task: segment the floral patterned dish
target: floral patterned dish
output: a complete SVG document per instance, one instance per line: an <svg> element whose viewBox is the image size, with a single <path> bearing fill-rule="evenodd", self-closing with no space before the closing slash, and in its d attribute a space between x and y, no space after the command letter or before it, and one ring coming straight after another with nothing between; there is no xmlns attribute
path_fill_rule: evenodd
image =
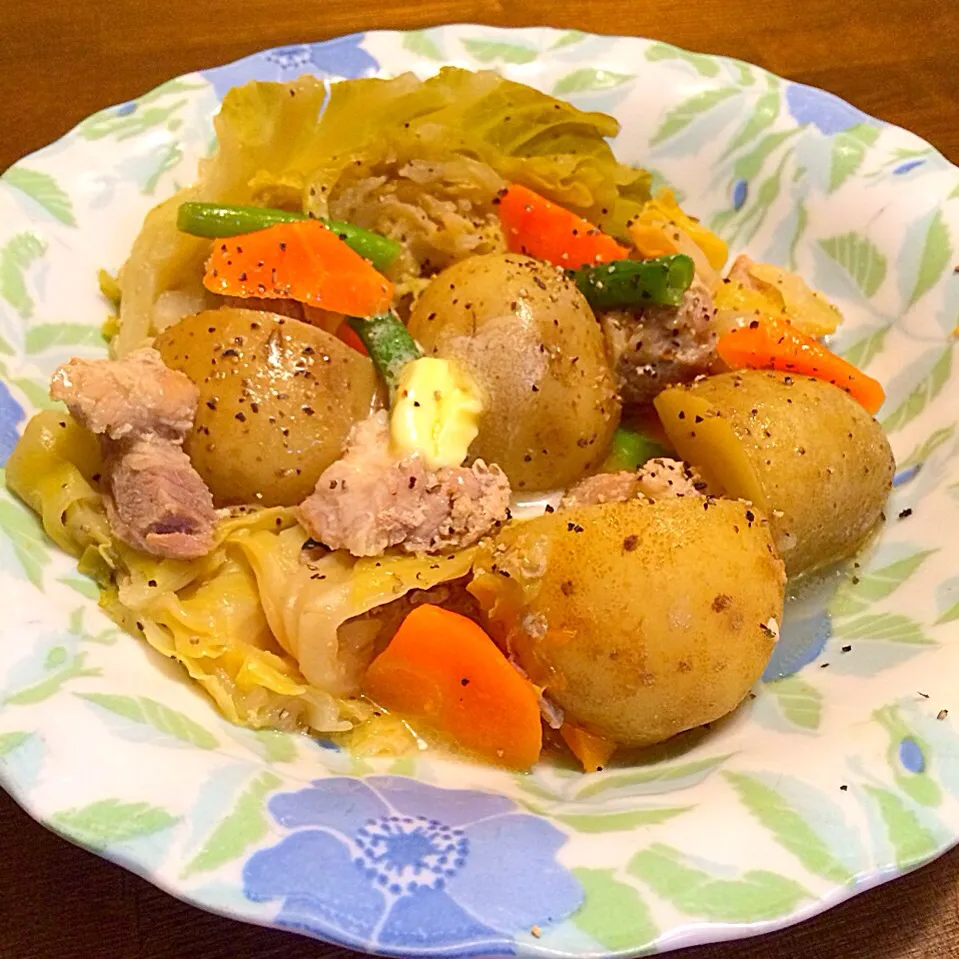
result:
<svg viewBox="0 0 959 959"><path fill-rule="evenodd" d="M29 511L4 491L0 496L0 599L7 610L0 643L0 782L38 821L193 903L250 922L285 928L376 953L412 956L627 956L764 932L802 919L938 856L959 838L959 580L949 554L959 526L959 382L951 374L959 311L959 170L914 135L876 121L835 97L734 60L686 52L661 43L539 28L518 31L459 25L409 33L372 33L271 50L216 69L177 78L130 102L93 115L62 139L10 168L0 179L0 455L4 462L30 409L50 404L44 387L53 368L71 355L99 355L105 306L97 290L97 269L119 267L147 209L193 177L197 160L211 149L211 119L225 90L249 79L291 79L305 72L338 77L435 71L442 64L491 69L621 119L617 156L648 167L739 251L799 270L842 308L848 320L832 345L886 384L888 399L880 415L900 463L882 535L854 568L805 587L789 606L781 641L754 698L728 719L590 777L552 763L520 776L425 752L396 760L362 760L321 741L230 726L163 658L115 628L96 608L97 589L45 537Z"/></svg>

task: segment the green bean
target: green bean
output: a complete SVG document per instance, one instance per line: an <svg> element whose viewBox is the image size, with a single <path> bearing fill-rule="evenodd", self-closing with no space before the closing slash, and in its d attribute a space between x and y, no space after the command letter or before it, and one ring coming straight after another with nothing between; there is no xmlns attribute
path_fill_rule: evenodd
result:
<svg viewBox="0 0 959 959"><path fill-rule="evenodd" d="M347 323L357 333L367 350L374 365L388 388L391 402L395 393L401 372L406 364L421 357L422 353L400 319L392 311L366 319L347 317Z"/></svg>
<svg viewBox="0 0 959 959"><path fill-rule="evenodd" d="M592 306L599 308L652 305L678 306L693 280L695 269L694 261L686 254L675 254L647 260L618 260L579 269L571 274L577 286Z"/></svg>
<svg viewBox="0 0 959 959"><path fill-rule="evenodd" d="M666 452L660 444L645 435L620 426L614 433L609 453L603 467L604 471L611 472L623 470L635 471L652 458L663 456Z"/></svg>
<svg viewBox="0 0 959 959"><path fill-rule="evenodd" d="M180 205L177 216L177 228L183 232L196 236L215 238L231 237L268 228L279 223L294 222L310 219L305 213L263 207L193 202L187 202ZM378 270L382 271L391 266L401 247L396 241L357 226L338 220L321 220L348 245L367 260Z"/></svg>

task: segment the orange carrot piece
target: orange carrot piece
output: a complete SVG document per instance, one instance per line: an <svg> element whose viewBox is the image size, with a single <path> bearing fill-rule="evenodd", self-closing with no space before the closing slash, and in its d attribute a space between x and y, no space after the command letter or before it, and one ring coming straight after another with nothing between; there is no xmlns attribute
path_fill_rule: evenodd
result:
<svg viewBox="0 0 959 959"><path fill-rule="evenodd" d="M542 746L542 730L537 694L532 684L518 673L483 629L468 618L433 605L423 605L414 609L405 619L388 646L373 662L366 673L362 690L382 707L448 736L469 751L508 768L526 769L538 759Z"/></svg>
<svg viewBox="0 0 959 959"><path fill-rule="evenodd" d="M826 348L817 340L801 332L783 318L763 317L750 322L748 326L733 330L719 338L716 348L718 355L730 368L773 369L784 372L810 376L828 381L847 392L871 414L875 414L884 402L885 394L881 384Z"/></svg>
<svg viewBox="0 0 959 959"><path fill-rule="evenodd" d="M519 184L512 184L499 198L498 213L509 250L547 261L557 266L574 269L629 257L628 250L588 221Z"/></svg>
<svg viewBox="0 0 959 959"><path fill-rule="evenodd" d="M560 735L583 767L585 772L597 772L607 765L617 747L615 743L592 734L580 727L565 722L560 729Z"/></svg>
<svg viewBox="0 0 959 959"><path fill-rule="evenodd" d="M237 297L288 298L333 312L365 317L385 312L391 304L393 285L333 232L316 219L282 223L258 231L215 241L203 283L213 293Z"/></svg>

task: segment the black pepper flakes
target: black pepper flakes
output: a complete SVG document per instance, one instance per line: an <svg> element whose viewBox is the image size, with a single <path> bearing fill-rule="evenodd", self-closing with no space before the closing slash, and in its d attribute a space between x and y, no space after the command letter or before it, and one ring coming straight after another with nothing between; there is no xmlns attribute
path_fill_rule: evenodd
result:
<svg viewBox="0 0 959 959"><path fill-rule="evenodd" d="M898 513L898 519L902 520L907 518L912 515L913 511L911 508L906 508Z"/></svg>

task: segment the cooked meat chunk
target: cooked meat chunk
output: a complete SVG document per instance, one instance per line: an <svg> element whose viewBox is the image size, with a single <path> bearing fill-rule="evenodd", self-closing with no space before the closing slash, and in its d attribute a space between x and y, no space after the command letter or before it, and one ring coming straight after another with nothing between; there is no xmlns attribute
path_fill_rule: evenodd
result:
<svg viewBox="0 0 959 959"><path fill-rule="evenodd" d="M300 519L313 537L333 549L345 548L357 556L376 556L395 545L407 552L438 552L470 546L507 517L511 490L505 474L495 465L489 466L478 460L470 467L443 467L435 471L427 469L421 457L415 453L398 461L390 455L387 413L382 410L353 427L345 455L320 475L315 492L299 506Z"/></svg>
<svg viewBox="0 0 959 959"><path fill-rule="evenodd" d="M181 441L192 426L199 395L198 389L188 377L165 366L158 352L150 347L129 353L120 360L74 358L56 370L51 381L50 394L53 399L63 401L77 421L92 432L103 435L113 440L150 435Z"/></svg>
<svg viewBox="0 0 959 959"><path fill-rule="evenodd" d="M64 401L75 418L87 429L101 436L107 475L106 511L111 528L116 537L134 548L165 558L190 559L205 555L212 547L216 517L211 493L182 449L183 438L193 425L199 392L188 376L165 367L157 351L146 347L117 360L71 359L54 373L50 391L52 398Z"/></svg>
<svg viewBox="0 0 959 959"><path fill-rule="evenodd" d="M678 307L652 306L635 310L611 310L599 314L623 403L629 405L651 402L662 389L672 384L690 382L698 375L710 373L717 364L715 345L717 338L713 322L714 310L709 292L700 284L694 282Z"/></svg>
<svg viewBox="0 0 959 959"><path fill-rule="evenodd" d="M560 508L625 501L636 498L655 500L676 496L701 495L700 490L705 490L705 485L686 463L668 458L656 458L649 460L638 472L624 471L597 474L584 479L568 490L561 501Z"/></svg>
<svg viewBox="0 0 959 959"><path fill-rule="evenodd" d="M110 495L106 501L109 521L115 534L133 547L155 555L179 559L199 558L209 552L213 544L213 529L216 518L211 493L193 468L188 457L181 447L167 440L148 437L112 443L107 463Z"/></svg>

